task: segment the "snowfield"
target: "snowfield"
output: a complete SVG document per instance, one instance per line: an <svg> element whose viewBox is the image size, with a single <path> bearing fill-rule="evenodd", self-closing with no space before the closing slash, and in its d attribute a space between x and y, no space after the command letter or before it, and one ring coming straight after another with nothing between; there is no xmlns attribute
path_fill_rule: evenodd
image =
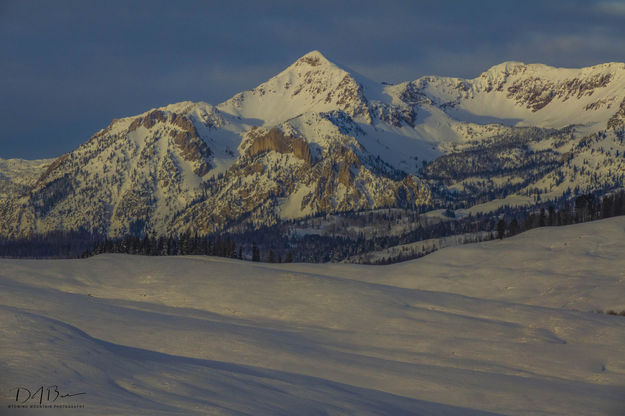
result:
<svg viewBox="0 0 625 416"><path fill-rule="evenodd" d="M82 260L0 260L0 414L14 415L542 415L625 415L625 317L594 313L598 309L625 310L625 216L581 225L533 230L510 239L444 249L418 260L389 266L368 266L344 264L263 264L208 257L151 257L104 255ZM15 409L16 387L28 388L33 393L41 385L64 394L86 393L50 402L44 389L42 404L79 405L83 408ZM24 405L40 404L38 395Z"/></svg>

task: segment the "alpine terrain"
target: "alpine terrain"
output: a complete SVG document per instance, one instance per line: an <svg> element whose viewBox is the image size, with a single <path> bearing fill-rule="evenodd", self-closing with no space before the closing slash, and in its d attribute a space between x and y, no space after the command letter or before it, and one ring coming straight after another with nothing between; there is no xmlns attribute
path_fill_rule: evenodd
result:
<svg viewBox="0 0 625 416"><path fill-rule="evenodd" d="M625 63L610 63L579 69L556 68L510 61L493 67L473 79L428 76L394 85L373 81L312 51L300 58L275 77L216 106L202 102L181 102L122 119L116 119L76 149L55 159L34 161L0 160L0 235L6 238L22 238L56 231L89 233L108 237L227 233L244 233L282 225L279 232L288 236L314 234L309 218L325 218L317 233L348 235L348 227L337 231L334 214L377 215L388 207L412 217L425 213L429 221L444 221L445 215L459 218L514 207L535 207L539 204L588 193L604 193L622 187L625 181ZM388 228L407 221L399 214Z"/></svg>

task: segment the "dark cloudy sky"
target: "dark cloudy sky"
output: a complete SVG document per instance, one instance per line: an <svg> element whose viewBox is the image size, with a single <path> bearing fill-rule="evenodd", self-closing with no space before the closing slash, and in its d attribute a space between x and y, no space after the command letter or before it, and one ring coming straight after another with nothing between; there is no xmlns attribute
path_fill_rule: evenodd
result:
<svg viewBox="0 0 625 416"><path fill-rule="evenodd" d="M201 100L216 104L240 91L254 87L312 49L318 49L330 59L380 81L399 82L430 74L474 77L492 65L508 60L544 63L557 66L581 67L609 61L625 62L625 1L591 1L587 0L543 1L468 0L456 1L296 1L157 1L62 1L0 0L0 158L36 158L57 156L78 146L113 118L137 114L152 108L184 100Z"/></svg>

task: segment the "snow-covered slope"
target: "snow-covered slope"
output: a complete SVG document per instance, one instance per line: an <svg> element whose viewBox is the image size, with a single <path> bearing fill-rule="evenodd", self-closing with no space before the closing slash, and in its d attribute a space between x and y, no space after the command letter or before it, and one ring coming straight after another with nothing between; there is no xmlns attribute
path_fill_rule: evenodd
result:
<svg viewBox="0 0 625 416"><path fill-rule="evenodd" d="M537 229L509 239L442 250L425 258L392 266L262 264L207 257L166 258L103 255L88 259L43 261L0 260L0 386L3 415L28 414L29 409L8 409L15 400L15 388L57 385L62 394L87 393L63 399L59 403L84 405L84 409L46 411L50 414L86 414L205 415L347 414L370 415L621 415L625 409L625 317L593 313L597 309L624 310L625 217L565 227Z"/></svg>
<svg viewBox="0 0 625 416"><path fill-rule="evenodd" d="M313 51L303 56L283 71L254 89L240 93L218 106L219 110L247 119L254 123L254 120L268 126L272 126L307 112L326 112L336 110L342 110L358 120L370 120L365 93L364 86L355 79L353 75L328 60L318 51Z"/></svg>

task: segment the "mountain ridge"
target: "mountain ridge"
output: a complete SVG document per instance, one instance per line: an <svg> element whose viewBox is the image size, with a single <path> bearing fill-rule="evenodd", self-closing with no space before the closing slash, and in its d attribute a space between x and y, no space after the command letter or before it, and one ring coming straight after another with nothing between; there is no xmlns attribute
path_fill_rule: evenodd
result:
<svg viewBox="0 0 625 416"><path fill-rule="evenodd" d="M307 53L272 78L217 105L186 101L152 109L138 115L115 120L77 148L50 163L29 164L35 179L18 184L15 176L0 162L0 184L5 191L0 196L0 235L19 236L56 230L84 230L110 236L181 233L190 228L203 233L262 227L312 215L395 207L421 211L449 204L469 206L482 198L494 200L512 191L518 203L531 205L539 194L556 199L578 184L586 191L623 186L622 171L622 129L625 113L625 63L608 63L580 69L560 68L510 61L491 67L474 79L428 76L392 85L376 82L332 62L317 51ZM562 175L576 175L593 165L594 180L563 179Z"/></svg>

